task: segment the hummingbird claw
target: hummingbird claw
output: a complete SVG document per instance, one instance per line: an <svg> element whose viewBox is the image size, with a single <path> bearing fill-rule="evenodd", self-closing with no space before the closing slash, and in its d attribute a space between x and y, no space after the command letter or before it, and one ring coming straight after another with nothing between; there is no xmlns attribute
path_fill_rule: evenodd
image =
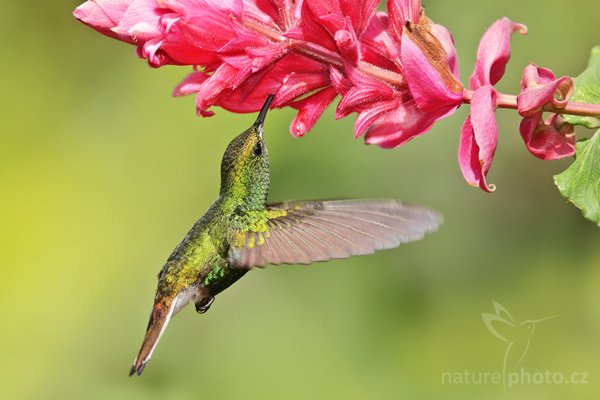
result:
<svg viewBox="0 0 600 400"><path fill-rule="evenodd" d="M207 296L195 303L195 308L197 312L197 313L202 314L209 310L210 306L214 302L215 298L212 296Z"/></svg>

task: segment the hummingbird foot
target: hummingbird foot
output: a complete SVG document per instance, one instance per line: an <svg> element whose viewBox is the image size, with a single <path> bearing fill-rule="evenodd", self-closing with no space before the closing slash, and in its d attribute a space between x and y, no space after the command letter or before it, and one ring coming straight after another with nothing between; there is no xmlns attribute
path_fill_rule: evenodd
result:
<svg viewBox="0 0 600 400"><path fill-rule="evenodd" d="M200 300L195 303L195 308L197 312L197 313L202 314L208 311L215 299L215 297L211 296L206 296L208 297L204 297Z"/></svg>

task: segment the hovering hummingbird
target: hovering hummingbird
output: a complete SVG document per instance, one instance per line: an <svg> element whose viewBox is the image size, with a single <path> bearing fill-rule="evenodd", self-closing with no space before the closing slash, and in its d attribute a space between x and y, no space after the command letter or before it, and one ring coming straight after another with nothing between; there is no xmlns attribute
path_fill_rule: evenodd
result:
<svg viewBox="0 0 600 400"><path fill-rule="evenodd" d="M220 194L208 210L193 226L183 240L175 249L158 275L158 286L146 333L140 350L130 371L130 375L141 375L171 318L190 302L194 302L197 313L205 313L214 301L216 295L245 275L251 267L263 267L269 264L304 264L372 253L377 250L396 247L401 244L421 239L425 233L434 231L441 222L441 216L436 212L423 207L404 205L394 200L349 200L285 202L267 205L270 177L268 155L263 134L263 124L273 96L269 96L253 125L230 142L224 154L221 165L221 183Z"/></svg>

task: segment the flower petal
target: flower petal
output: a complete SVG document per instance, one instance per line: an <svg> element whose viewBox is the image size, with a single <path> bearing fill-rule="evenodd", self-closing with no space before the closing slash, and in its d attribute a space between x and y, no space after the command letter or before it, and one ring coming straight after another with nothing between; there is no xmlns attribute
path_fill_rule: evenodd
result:
<svg viewBox="0 0 600 400"><path fill-rule="evenodd" d="M383 100L388 100L394 97L395 93L393 88L379 80L362 72L348 64L345 69L347 75L352 85L346 93L341 93L342 98L336 110L336 119L346 116L353 112L359 112L369 104L376 103Z"/></svg>
<svg viewBox="0 0 600 400"><path fill-rule="evenodd" d="M304 2L310 9L317 19L328 31L332 35L334 35L336 31L342 28L344 17L338 0L305 0Z"/></svg>
<svg viewBox="0 0 600 400"><path fill-rule="evenodd" d="M286 54L286 48L284 44L277 44L256 48L249 48L247 51L248 56L251 58L252 72L256 72L261 70L274 62L282 57Z"/></svg>
<svg viewBox="0 0 600 400"><path fill-rule="evenodd" d="M366 29L371 19L375 14L380 0L339 0L340 2L343 15L350 17L352 24L356 31L356 34L359 35Z"/></svg>
<svg viewBox="0 0 600 400"><path fill-rule="evenodd" d="M172 96L176 97L189 95L195 93L196 93L200 90L201 84L210 77L202 72L194 71L184 78L184 80L176 86L172 93Z"/></svg>
<svg viewBox="0 0 600 400"><path fill-rule="evenodd" d="M380 0L305 0L304 3L308 5L312 12L328 31L331 35L335 35L337 31L344 28L346 17L353 28L353 32L357 35L361 34L368 24L370 20L375 13L377 6Z"/></svg>
<svg viewBox="0 0 600 400"><path fill-rule="evenodd" d="M441 25L437 24L431 24L431 32L440 42L442 46L445 51L447 62L451 72L458 81L460 81L460 77L458 65L458 60L456 50L454 43L454 39L448 29Z"/></svg>
<svg viewBox="0 0 600 400"><path fill-rule="evenodd" d="M298 113L290 125L290 132L293 136L300 137L302 136L311 129L330 103L332 102L337 95L337 93L333 87L329 87L301 100L290 103L291 107L298 109Z"/></svg>
<svg viewBox="0 0 600 400"><path fill-rule="evenodd" d="M169 64L172 64L172 61L165 52L160 49L164 41L157 39L153 39L147 41L141 46L137 48L138 54L140 57L146 59L151 67L157 68L158 67Z"/></svg>
<svg viewBox="0 0 600 400"><path fill-rule="evenodd" d="M336 68L330 68L330 79L333 86L339 94L343 94L350 90L352 86L352 82L343 74L343 72Z"/></svg>
<svg viewBox="0 0 600 400"><path fill-rule="evenodd" d="M424 133L441 117L432 113L424 113L419 110L413 100L409 99L393 110L380 116L369 128L365 136L365 142L368 144L376 144L383 148L395 148Z"/></svg>
<svg viewBox="0 0 600 400"><path fill-rule="evenodd" d="M329 70L327 66L305 57L293 54L287 56L278 63L277 67L271 75L280 77L281 86L273 102L274 107L280 107L289 103L309 93L330 85ZM296 61L296 65L290 65Z"/></svg>
<svg viewBox="0 0 600 400"><path fill-rule="evenodd" d="M288 105L304 96L330 86L329 72L326 67L315 61L296 54L288 54L275 63L249 76L243 83L232 90L226 90L222 92L214 104L234 112L256 112L262 107L265 98L272 93L276 95L272 105L276 107L282 107Z"/></svg>
<svg viewBox="0 0 600 400"><path fill-rule="evenodd" d="M248 0L243 1L242 16L243 19L250 18L259 21L263 24L273 26L280 20L291 20L293 17L294 8L290 2L285 0L264 1L262 0ZM279 28L284 28L287 26L284 25Z"/></svg>
<svg viewBox="0 0 600 400"><path fill-rule="evenodd" d="M482 173L479 161L479 149L475 139L475 135L470 116L468 116L462 126L459 144L458 157L459 165L464 178L471 186L480 186L481 182L485 182L485 178ZM486 183L482 187L487 188Z"/></svg>
<svg viewBox="0 0 600 400"><path fill-rule="evenodd" d="M476 90L472 98L470 115L465 121L461 130L458 158L462 174L469 184L479 187L488 192L495 191L495 186L487 184L486 177L492 163L496 148L498 136L496 120L494 114L497 104L495 89L490 85L485 85Z"/></svg>
<svg viewBox="0 0 600 400"><path fill-rule="evenodd" d="M559 114L552 114L545 122L541 122L542 112L530 117L524 118L521 122L519 129L522 137L528 150L535 156L544 160L551 160L558 159L575 155L576 150L575 145L575 135L573 126L565 122Z"/></svg>
<svg viewBox="0 0 600 400"><path fill-rule="evenodd" d="M360 112L355 121L354 128L354 132L355 138L357 138L365 133L369 126L382 115L397 108L399 104L398 99L392 99L390 100L385 100L374 103Z"/></svg>
<svg viewBox="0 0 600 400"><path fill-rule="evenodd" d="M329 50L336 51L336 44L332 36L317 19L305 1L300 8L300 17L298 23L292 27L286 30L283 36L292 39L302 40L311 43L317 43Z"/></svg>
<svg viewBox="0 0 600 400"><path fill-rule="evenodd" d="M401 63L399 57L399 52L400 46L399 42L395 40L389 32L389 16L384 12L379 12L370 20L369 24L360 38L361 50L362 59L367 62L381 67L400 72L399 67Z"/></svg>
<svg viewBox="0 0 600 400"><path fill-rule="evenodd" d="M556 79L554 73L549 69L538 66L530 63L524 70L521 82L522 92L516 97L520 116L527 117L533 116L541 112L545 104L550 104L556 108L561 108L565 106L569 97L573 92L573 80L566 76Z"/></svg>
<svg viewBox="0 0 600 400"><path fill-rule="evenodd" d="M527 30L526 26L512 21L505 17L494 22L490 28L486 31L481 40L478 48L476 65L470 80L470 87L474 90L484 85L494 85L500 80L504 73L506 65L510 57L510 37L513 32L518 32L521 34L526 34Z"/></svg>
<svg viewBox="0 0 600 400"><path fill-rule="evenodd" d="M164 11L158 8L154 0L131 0L129 6L124 14L120 16L118 22L111 30L123 37L130 37L137 42L143 42L152 39L161 35L159 20ZM101 3L107 3L107 0L102 0Z"/></svg>
<svg viewBox="0 0 600 400"><path fill-rule="evenodd" d="M103 34L117 39L126 40L112 30L118 23L127 10L131 2L130 0L104 1L98 0L96 1L87 1L75 9L73 13L76 19L98 31ZM126 41L133 43L130 39Z"/></svg>
<svg viewBox="0 0 600 400"><path fill-rule="evenodd" d="M405 24L408 22L418 23L421 15L421 0L389 0L387 3L387 9L390 20L391 30L398 41L400 41Z"/></svg>
<svg viewBox="0 0 600 400"><path fill-rule="evenodd" d="M237 39L239 30L234 29L241 19L243 0L224 0L220 1L196 0L163 0L160 2L181 16L181 20L177 25L181 32L180 36L190 43L206 52L217 52L231 41Z"/></svg>
<svg viewBox="0 0 600 400"><path fill-rule="evenodd" d="M272 71L277 68L269 67L251 76L242 84L234 90L230 90L223 92L214 104L217 105L228 111L238 113L253 113L261 109L265 98L272 94L276 94L281 85L278 75Z"/></svg>
<svg viewBox="0 0 600 400"><path fill-rule="evenodd" d="M355 66L359 58L359 54L358 41L356 34L353 29L349 20L347 18L346 29L340 29L335 32L334 38L340 54L346 61L351 63Z"/></svg>
<svg viewBox="0 0 600 400"><path fill-rule="evenodd" d="M455 109L462 103L463 91L462 85L451 72L446 56L446 52L439 40L430 33L428 25L412 25L408 22L404 30L401 50L401 57L406 78L411 93L419 109L426 112L439 110L440 108Z"/></svg>
<svg viewBox="0 0 600 400"><path fill-rule="evenodd" d="M240 70L228 64L224 63L206 80L200 84L196 98L197 114L203 116L207 116L207 111L212 105L216 103L218 97L224 92L231 89L234 82L240 74Z"/></svg>

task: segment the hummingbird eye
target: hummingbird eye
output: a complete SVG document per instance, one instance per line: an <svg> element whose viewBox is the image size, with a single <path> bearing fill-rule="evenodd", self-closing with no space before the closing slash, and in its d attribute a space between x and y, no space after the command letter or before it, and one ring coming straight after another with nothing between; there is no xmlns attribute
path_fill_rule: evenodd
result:
<svg viewBox="0 0 600 400"><path fill-rule="evenodd" d="M257 142L254 147L253 152L254 155L256 156L260 156L262 153L262 144L261 142Z"/></svg>

